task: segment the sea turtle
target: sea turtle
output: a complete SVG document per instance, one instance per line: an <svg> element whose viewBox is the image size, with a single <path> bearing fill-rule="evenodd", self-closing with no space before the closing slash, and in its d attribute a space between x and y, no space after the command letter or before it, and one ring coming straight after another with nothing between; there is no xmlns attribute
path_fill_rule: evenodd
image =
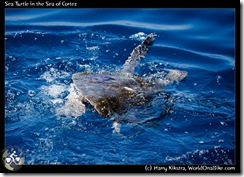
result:
<svg viewBox="0 0 244 177"><path fill-rule="evenodd" d="M139 65L141 58L143 58L148 51L148 47L152 44L155 36L151 33L145 38L143 42L136 47L132 52L124 64L120 72L114 73L94 73L80 72L73 74L72 78L75 86L79 89L80 94L84 100L88 101L96 110L101 116L107 117L111 117L115 113L119 114L123 112L126 108L126 107L140 104L144 104L148 99L148 94L156 91L162 88L162 87L175 81L180 81L184 79L187 75L187 71L171 70L164 79L159 79L156 83L158 84L147 82L142 78L135 76L134 73L135 68Z"/></svg>

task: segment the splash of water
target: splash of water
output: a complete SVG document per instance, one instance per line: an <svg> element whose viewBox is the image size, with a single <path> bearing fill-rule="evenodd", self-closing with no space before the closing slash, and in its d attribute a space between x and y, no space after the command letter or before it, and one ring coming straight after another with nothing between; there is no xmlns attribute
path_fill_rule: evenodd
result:
<svg viewBox="0 0 244 177"><path fill-rule="evenodd" d="M57 108L56 110L56 114L59 116L71 117L76 118L81 115L85 113L85 105L83 103L82 97L76 90L74 84L70 84L70 88L69 89L68 88L69 94L65 99L65 103L61 108Z"/></svg>

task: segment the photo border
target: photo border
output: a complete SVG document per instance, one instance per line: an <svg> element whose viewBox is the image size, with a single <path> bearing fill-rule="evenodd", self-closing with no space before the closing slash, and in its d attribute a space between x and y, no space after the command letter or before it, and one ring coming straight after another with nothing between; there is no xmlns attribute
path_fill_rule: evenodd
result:
<svg viewBox="0 0 244 177"><path fill-rule="evenodd" d="M241 64L240 55L241 51L240 50L241 41L240 12L241 8L240 5L240 1L228 0L222 0L220 4L213 3L209 0L201 1L167 1L167 3L163 2L163 7L160 1L151 2L142 1L139 3L129 4L122 1L92 1L90 0L85 4L77 0L78 1L67 1L70 2L76 2L78 6L74 7L66 7L69 8L235 8L235 57L235 85L236 113L236 122L235 141L236 165L201 165L204 166L199 168L216 168L235 167L235 170L231 171L209 170L195 170L189 171L179 170L177 169L183 167L187 168L189 166L199 167L199 165L129 165L24 165L20 170L16 171L8 171L1 162L0 172L7 173L147 173L165 173L159 170L154 170L156 166L170 168L175 168L175 170L168 170L167 173L241 173L240 166L241 155L240 128L241 124L240 115L241 98L240 85L240 68ZM3 111L3 116L1 124L3 126L1 130L1 136L0 149L1 151L5 149L5 107ZM3 25L2 29L5 32L5 1L3 1L3 10L1 10L1 15L3 19ZM5 66L4 62L2 71L3 77L3 90L5 90L5 72L4 74ZM5 37L5 33L1 38L5 46ZM2 94L3 100L5 100L5 94L3 91ZM4 50L3 59L5 58L5 48L2 49L3 52ZM44 8L61 8L59 7L41 7ZM22 7L7 7L10 8L24 8ZM42 8L40 7L29 7L32 8ZM11 3L11 0L7 1ZM22 0L18 2L23 2Z"/></svg>

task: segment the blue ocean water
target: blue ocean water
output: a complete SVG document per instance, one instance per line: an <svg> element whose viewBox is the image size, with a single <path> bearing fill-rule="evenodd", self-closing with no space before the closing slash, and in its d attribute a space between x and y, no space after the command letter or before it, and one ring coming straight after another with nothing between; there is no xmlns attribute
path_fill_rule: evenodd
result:
<svg viewBox="0 0 244 177"><path fill-rule="evenodd" d="M158 9L66 9L30 9L6 9L5 14L5 146L14 145L19 147L25 152L25 164L235 164L235 26L235 9ZM129 109L127 113L121 116L127 120L132 119L137 121L118 123L111 118L103 118L88 103L84 109L79 109L80 103L75 94L71 75L77 72L116 72L121 68L131 52L150 33L154 33L155 39L145 58L141 60L140 65L136 68L135 75L151 80L164 77L163 73L171 69L176 69L188 72L188 76L181 82L165 86L162 90L170 99L166 99L160 94L143 106ZM69 99L73 101L71 107L65 105Z"/></svg>

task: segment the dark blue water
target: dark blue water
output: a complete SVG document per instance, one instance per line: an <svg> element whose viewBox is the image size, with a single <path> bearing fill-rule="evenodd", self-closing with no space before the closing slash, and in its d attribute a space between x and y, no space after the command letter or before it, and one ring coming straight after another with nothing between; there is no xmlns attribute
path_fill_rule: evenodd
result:
<svg viewBox="0 0 244 177"><path fill-rule="evenodd" d="M234 9L7 9L5 13L5 145L14 145L19 147L25 152L25 164L235 164L235 55L234 50L235 46ZM159 78L163 77L162 73L171 69L176 69L188 72L188 76L182 81L162 88L163 93L167 94L170 99L166 101L160 93L143 106L129 109L127 113L121 116L127 119L137 119L132 123L116 123L110 118L101 117L91 105L86 105L85 111L79 108L80 102L73 99L73 109L64 106L69 97L74 91L74 87L71 77L75 72L115 72L120 69L136 45L140 44L148 33L155 33L155 40L148 53L136 69L135 75L148 79Z"/></svg>

